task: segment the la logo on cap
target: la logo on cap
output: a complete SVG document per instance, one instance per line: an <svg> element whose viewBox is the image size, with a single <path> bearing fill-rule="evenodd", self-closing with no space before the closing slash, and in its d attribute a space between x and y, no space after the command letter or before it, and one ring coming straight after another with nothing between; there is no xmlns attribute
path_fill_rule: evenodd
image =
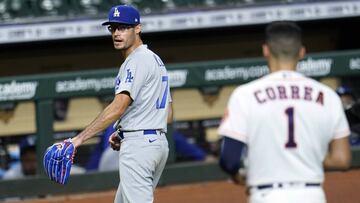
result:
<svg viewBox="0 0 360 203"><path fill-rule="evenodd" d="M113 17L120 17L120 13L116 7L114 11Z"/></svg>

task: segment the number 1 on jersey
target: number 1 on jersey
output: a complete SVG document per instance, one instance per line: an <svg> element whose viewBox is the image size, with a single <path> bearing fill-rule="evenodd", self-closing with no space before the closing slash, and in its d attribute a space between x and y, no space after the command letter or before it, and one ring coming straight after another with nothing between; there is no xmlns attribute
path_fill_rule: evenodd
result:
<svg viewBox="0 0 360 203"><path fill-rule="evenodd" d="M294 108L292 107L290 107L285 110L285 114L287 115L288 121L288 140L286 144L285 145L286 148L296 148L297 146L294 139Z"/></svg>

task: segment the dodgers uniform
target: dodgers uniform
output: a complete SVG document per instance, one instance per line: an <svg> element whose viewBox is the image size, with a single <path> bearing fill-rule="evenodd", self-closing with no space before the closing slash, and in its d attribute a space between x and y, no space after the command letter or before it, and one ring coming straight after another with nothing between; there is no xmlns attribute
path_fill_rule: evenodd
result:
<svg viewBox="0 0 360 203"><path fill-rule="evenodd" d="M326 202L322 186L324 180L323 163L331 140L341 138L349 134L349 129L340 100L336 93L328 87L299 73L291 71L278 71L239 87L232 94L228 104L227 114L219 128L219 134L244 143L248 146L247 163L247 184L250 189L250 203L271 202L277 203L288 202L294 202L319 203Z"/></svg>
<svg viewBox="0 0 360 203"><path fill-rule="evenodd" d="M121 146L119 156L119 167L120 181L115 200L116 203L146 203L153 202L153 192L158 182L165 165L168 154L168 143L165 135L167 123L168 103L171 102L168 76L165 66L159 57L154 53L148 49L146 45L142 45L137 48L129 55L121 66L116 80L115 89L115 95L125 91L129 93L133 102L131 104L116 124L116 128L119 129L119 135L121 139Z"/></svg>

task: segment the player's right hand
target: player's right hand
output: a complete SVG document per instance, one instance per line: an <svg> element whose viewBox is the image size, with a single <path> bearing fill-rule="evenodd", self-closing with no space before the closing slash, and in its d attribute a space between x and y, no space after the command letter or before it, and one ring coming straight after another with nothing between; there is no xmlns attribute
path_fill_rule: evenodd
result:
<svg viewBox="0 0 360 203"><path fill-rule="evenodd" d="M121 142L119 137L117 133L117 131L116 131L109 137L109 141L108 139L110 145L112 149L118 151L120 150Z"/></svg>

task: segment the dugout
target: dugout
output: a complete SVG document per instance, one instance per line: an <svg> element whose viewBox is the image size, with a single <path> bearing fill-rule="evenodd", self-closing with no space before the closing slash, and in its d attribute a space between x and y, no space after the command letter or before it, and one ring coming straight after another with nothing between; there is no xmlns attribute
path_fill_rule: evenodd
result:
<svg viewBox="0 0 360 203"><path fill-rule="evenodd" d="M113 90L113 81L117 72L116 68L97 71L87 71L57 74L47 74L17 77L1 78L0 83L0 104L17 104L14 114L21 113L6 122L0 122L0 136L14 136L26 133L34 133L37 137L38 175L24 179L0 181L0 197L5 197L11 195L21 195L26 196L38 194L42 195L80 192L85 191L95 191L104 190L116 187L118 179L118 172L93 172L72 176L67 187L62 187L51 182L44 176L42 168L42 156L47 146L54 142L54 132L69 129L76 129L81 130L94 116L95 112L101 110L98 100L89 98L112 94ZM258 58L241 59L175 64L168 65L169 75L173 92L174 101L180 100L182 102L174 103L175 115L178 120L196 119L221 117L228 97L235 86L262 76L268 72L265 60ZM328 52L317 54L310 54L299 63L298 71L322 81L332 86L337 85L335 77L341 78L350 76L354 77L360 75L360 66L356 66L360 54L359 50L338 52ZM218 167L216 161L210 162L192 162L174 163L174 150L172 146L170 154L170 159L159 185L223 179L227 177ZM62 122L54 120L53 102L60 99L77 97L77 99L69 103L69 107L78 111L69 111L68 121ZM360 147L353 147L353 167L360 167ZM212 105L203 105L201 99L203 94L218 95ZM99 180L103 184L88 184L98 182Z"/></svg>

